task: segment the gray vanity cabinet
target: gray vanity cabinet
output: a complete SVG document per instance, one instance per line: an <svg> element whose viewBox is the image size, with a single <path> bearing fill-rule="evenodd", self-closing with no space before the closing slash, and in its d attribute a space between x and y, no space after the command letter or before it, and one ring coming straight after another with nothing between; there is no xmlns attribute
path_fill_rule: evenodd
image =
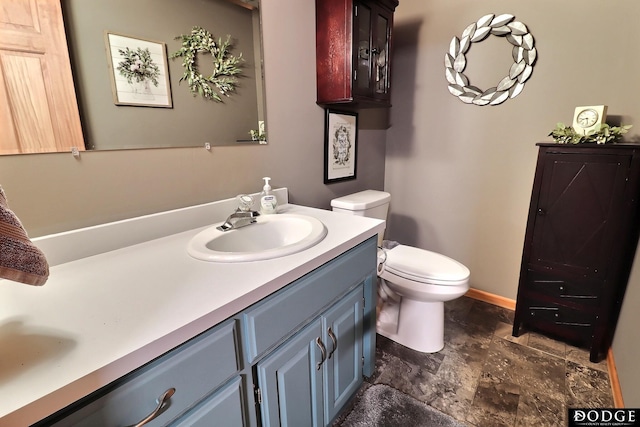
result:
<svg viewBox="0 0 640 427"><path fill-rule="evenodd" d="M150 421L144 426L223 426L227 427L328 425L363 383L363 375L372 375L375 363L376 237L372 237L218 325L146 365L40 422L36 426L132 426L149 416ZM171 389L175 389L160 406L157 399Z"/></svg>
<svg viewBox="0 0 640 427"><path fill-rule="evenodd" d="M328 425L357 390L362 382L362 338L363 334L362 321L363 317L364 283L334 306L318 317L301 331L257 364L258 384L260 392L262 422L264 426L300 426L304 425L321 426Z"/></svg>

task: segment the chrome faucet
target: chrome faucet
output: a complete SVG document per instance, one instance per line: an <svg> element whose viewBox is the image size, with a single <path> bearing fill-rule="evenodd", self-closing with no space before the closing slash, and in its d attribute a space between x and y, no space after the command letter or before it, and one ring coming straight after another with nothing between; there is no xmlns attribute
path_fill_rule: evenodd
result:
<svg viewBox="0 0 640 427"><path fill-rule="evenodd" d="M249 211L245 212L241 211L236 211L229 216L221 226L215 227L221 231L226 231L243 227L251 224L256 222L256 218L260 214L256 211Z"/></svg>
<svg viewBox="0 0 640 427"><path fill-rule="evenodd" d="M237 198L239 202L238 208L226 219L224 223L216 228L223 232L244 227L256 222L256 217L260 215L259 212L251 210L253 203L253 198L248 195L239 195Z"/></svg>

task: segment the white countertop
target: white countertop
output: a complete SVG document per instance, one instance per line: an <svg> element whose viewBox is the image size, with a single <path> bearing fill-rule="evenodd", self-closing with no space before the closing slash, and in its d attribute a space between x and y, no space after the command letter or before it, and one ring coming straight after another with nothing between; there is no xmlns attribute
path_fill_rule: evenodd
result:
<svg viewBox="0 0 640 427"><path fill-rule="evenodd" d="M0 426L21 426L33 423L122 376L258 301L384 229L384 221L286 204L278 208L280 213L293 213L314 216L327 226L328 234L319 244L299 253L280 258L256 262L220 264L196 260L188 255L186 245L192 237L205 227L193 220L195 228L78 259L78 254L57 256L65 262L51 267L49 281L42 287L33 287L0 279ZM82 239L101 239L90 233L63 237L77 245L93 246ZM124 240L131 238L125 228L106 229L109 235L121 234ZM57 259L52 249L47 246L47 258ZM139 217L133 228L145 223L147 217ZM124 221L115 226L131 226L130 222ZM216 217L210 224L224 220Z"/></svg>

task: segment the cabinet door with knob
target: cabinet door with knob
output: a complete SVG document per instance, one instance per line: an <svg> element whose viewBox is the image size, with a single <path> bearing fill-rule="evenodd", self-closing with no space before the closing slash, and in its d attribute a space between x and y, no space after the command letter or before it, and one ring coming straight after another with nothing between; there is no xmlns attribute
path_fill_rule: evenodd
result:
<svg viewBox="0 0 640 427"><path fill-rule="evenodd" d="M316 0L316 60L317 82L317 103L321 105L339 105L365 108L370 107L390 107L390 64L392 43L393 13L398 4L398 0Z"/></svg>
<svg viewBox="0 0 640 427"><path fill-rule="evenodd" d="M597 361L605 357L612 340L638 240L639 224L638 198L640 194L640 146L632 144L598 145L576 145L539 144L540 147L525 238L513 333L517 336L522 325L564 339L568 342L589 347L591 361Z"/></svg>

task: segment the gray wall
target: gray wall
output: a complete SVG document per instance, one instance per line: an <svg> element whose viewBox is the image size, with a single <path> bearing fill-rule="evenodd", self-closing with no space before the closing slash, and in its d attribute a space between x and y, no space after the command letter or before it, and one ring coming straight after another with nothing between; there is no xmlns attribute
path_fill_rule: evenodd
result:
<svg viewBox="0 0 640 427"><path fill-rule="evenodd" d="M636 0L561 2L546 0L533 2L421 0L402 0L397 12L393 104L390 130L360 130L359 137L358 180L329 185L322 184L323 110L315 105L314 0L263 1L264 39L270 145L261 147L219 147L210 152L197 148L83 153L78 161L68 153L0 157L0 182L6 190L10 206L21 218L31 237L232 196L242 192L260 191L262 175L273 176L273 186L288 186L293 202L328 209L330 198L365 188L380 189L384 185L393 195L389 237L443 252L470 266L473 287L514 299L536 154L535 143L545 138L557 121L570 122L574 106L607 103L611 115L624 116L624 123L634 123L640 112L635 95L639 92L637 44L640 39L640 4ZM447 92L443 60L451 38L485 13L511 13L530 27L541 55L532 77L520 96L497 107L466 106ZM634 269L613 348L627 407L640 407L640 370L635 362L640 351L637 328L640 314L634 307L640 300L640 269ZM469 76L487 87L505 75L510 62L510 49L485 41L471 47ZM585 51L583 37L595 44L595 51Z"/></svg>
<svg viewBox="0 0 640 427"><path fill-rule="evenodd" d="M499 1L401 0L395 19L395 43L391 127L387 133L385 187L392 195L391 217L387 232L390 238L447 254L466 264L471 269L471 286L515 300L528 209L537 153L536 142L552 140L546 136L559 121L571 124L575 106L607 104L611 118L635 125L628 136L638 141L640 106L636 96L640 91L638 44L640 40L640 4L637 0L597 1ZM509 13L527 25L540 55L532 76L519 96L500 105L479 107L465 104L449 93L444 73L444 56L453 37L459 36L468 25L489 13ZM640 315L634 307L640 300L640 268L636 262L613 350L621 377L626 406L640 406L640 370L635 362L640 351L637 329ZM467 75L473 84L483 89L494 86L507 74L512 63L511 46L506 40L494 37L472 45L467 56Z"/></svg>

